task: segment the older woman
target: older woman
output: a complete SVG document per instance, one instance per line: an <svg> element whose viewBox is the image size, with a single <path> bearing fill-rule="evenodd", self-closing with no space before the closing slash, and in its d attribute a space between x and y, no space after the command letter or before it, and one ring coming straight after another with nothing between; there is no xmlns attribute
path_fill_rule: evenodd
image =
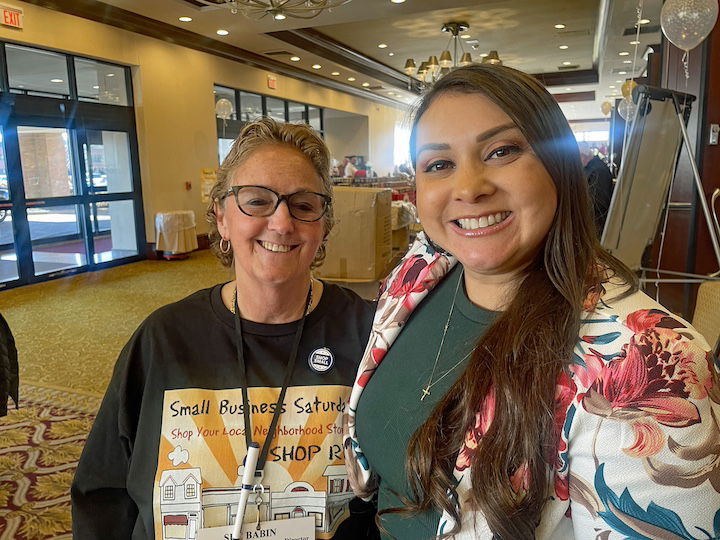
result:
<svg viewBox="0 0 720 540"><path fill-rule="evenodd" d="M445 535L466 539L720 538L720 392L717 372L703 338L686 323L638 291L632 273L600 248L593 227L587 192L573 135L556 102L535 79L505 66L473 65L455 70L438 81L423 100L414 120L411 149L417 176L418 209L425 232L386 282L370 338L350 400L346 448L354 489L364 497L378 490L381 525L394 538L419 540Z"/></svg>
<svg viewBox="0 0 720 540"><path fill-rule="evenodd" d="M262 447L255 477L262 520L312 517L317 538L331 538L348 514L350 492L343 465L341 419L362 350L369 333L373 307L350 291L313 279L311 270L323 260L325 241L333 223L327 147L309 127L262 119L246 125L220 169L208 211L212 249L235 276L232 281L203 290L153 313L139 328L121 354L101 408L86 445L73 484L73 527L76 538L196 538L200 529L234 524L246 450L252 441ZM257 511L250 507L246 519L256 520Z"/></svg>

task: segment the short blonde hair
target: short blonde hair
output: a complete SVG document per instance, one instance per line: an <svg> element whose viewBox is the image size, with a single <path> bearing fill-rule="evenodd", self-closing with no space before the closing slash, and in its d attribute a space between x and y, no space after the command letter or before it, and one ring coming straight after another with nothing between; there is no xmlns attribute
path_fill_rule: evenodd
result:
<svg viewBox="0 0 720 540"><path fill-rule="evenodd" d="M232 245L229 251L224 253L220 249L221 236L218 230L215 205L221 203L229 188L233 173L255 150L267 145L286 145L299 151L309 160L322 180L321 191L332 198L332 186L329 174L330 153L322 138L309 126L305 124L280 123L268 117L262 117L244 126L218 171L217 180L210 192L210 200L206 213L206 217L210 225L209 237L211 250L225 267L231 267L233 262ZM323 240L311 265L311 269L319 267L325 258L327 238L334 224L333 210L331 201L323 218L324 232Z"/></svg>

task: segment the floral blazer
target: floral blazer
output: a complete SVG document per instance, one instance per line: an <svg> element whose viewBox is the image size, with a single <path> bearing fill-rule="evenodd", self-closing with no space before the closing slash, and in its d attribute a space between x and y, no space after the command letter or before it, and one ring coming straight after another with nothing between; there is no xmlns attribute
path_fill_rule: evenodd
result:
<svg viewBox="0 0 720 540"><path fill-rule="evenodd" d="M586 301L581 328L569 370L558 378L554 416L561 435L555 459L553 481L536 535L537 539L701 539L720 538L720 379L705 340L690 326L639 291L620 300L614 300L623 286L607 282L604 293ZM413 310L457 262L453 257L435 250L422 232L400 265L393 270L382 287L371 335L360 365L345 420L345 454L351 482L357 495L368 498L377 488L377 481L364 455L355 430L355 414L362 392ZM469 469L474 450L493 417L493 401L488 399L459 451L454 471L458 484L458 501L471 488ZM461 506L461 530L456 539L493 538L482 514ZM452 518L446 513L440 520L438 534L453 528ZM524 480L513 477L513 484Z"/></svg>

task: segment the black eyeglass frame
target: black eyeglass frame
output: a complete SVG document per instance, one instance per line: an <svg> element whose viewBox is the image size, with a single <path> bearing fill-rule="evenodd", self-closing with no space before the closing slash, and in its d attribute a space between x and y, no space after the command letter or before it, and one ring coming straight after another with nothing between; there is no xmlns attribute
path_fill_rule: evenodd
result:
<svg viewBox="0 0 720 540"><path fill-rule="evenodd" d="M223 200L233 194L237 207L242 213L250 217L269 217L274 214L281 203L285 200L290 216L295 220L308 223L317 222L327 213L327 210L332 203L331 197L326 194L309 191L299 191L288 194L281 194L272 189L265 186L257 185L236 185L228 189L223 195ZM241 207L237 198L239 191L244 188L259 188L267 190L274 194L278 198L272 212L262 216L249 214ZM289 204L289 199L298 194L312 194L320 196L324 200L324 204L322 212L316 219L308 220L299 218L294 215Z"/></svg>

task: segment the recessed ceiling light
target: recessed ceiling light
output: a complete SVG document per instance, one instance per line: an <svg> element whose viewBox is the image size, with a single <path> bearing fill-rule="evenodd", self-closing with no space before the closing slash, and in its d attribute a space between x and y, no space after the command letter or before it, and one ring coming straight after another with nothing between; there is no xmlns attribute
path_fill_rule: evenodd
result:
<svg viewBox="0 0 720 540"><path fill-rule="evenodd" d="M617 54L620 56L628 56L630 53L627 51L622 51Z"/></svg>
<svg viewBox="0 0 720 540"><path fill-rule="evenodd" d="M302 59L298 56L291 56L290 59L291 61L296 62L300 61Z"/></svg>
<svg viewBox="0 0 720 540"><path fill-rule="evenodd" d="M110 77L114 77L115 75L115 73L110 72L112 73L107 73L107 75L105 76Z"/></svg>
<svg viewBox="0 0 720 540"><path fill-rule="evenodd" d="M481 53L479 56L482 58L487 57L488 55L488 53Z"/></svg>
<svg viewBox="0 0 720 540"><path fill-rule="evenodd" d="M623 83L623 81L621 80L617 80L614 82L619 83Z"/></svg>
<svg viewBox="0 0 720 540"><path fill-rule="evenodd" d="M640 41L634 40L632 41L630 41L629 44L634 45L639 45L640 43Z"/></svg>
<svg viewBox="0 0 720 540"><path fill-rule="evenodd" d="M319 64L314 64L313 63L312 68L318 70L316 69L321 69L322 66Z"/></svg>
<svg viewBox="0 0 720 540"><path fill-rule="evenodd" d="M362 85L364 87L369 87L370 85L371 84L367 82L363 82Z"/></svg>
<svg viewBox="0 0 720 540"><path fill-rule="evenodd" d="M572 65L572 62L568 61L564 61L563 63L562 61L562 65L566 65L567 66Z"/></svg>
<svg viewBox="0 0 720 540"><path fill-rule="evenodd" d="M281 12L279 12L274 14L274 19L277 20L284 20L286 19L286 15L285 15Z"/></svg>
<svg viewBox="0 0 720 540"><path fill-rule="evenodd" d="M220 29L216 31L216 34L221 36L225 36L229 34L230 33L226 30L224 29Z"/></svg>
<svg viewBox="0 0 720 540"><path fill-rule="evenodd" d="M568 91L572 91L572 88L568 87L564 90Z"/></svg>
<svg viewBox="0 0 720 540"><path fill-rule="evenodd" d="M348 79L347 80L351 82L355 81L357 79L354 77L348 77Z"/></svg>
<svg viewBox="0 0 720 540"><path fill-rule="evenodd" d="M340 72L335 71L330 74L334 76L339 76L340 74Z"/></svg>
<svg viewBox="0 0 720 540"><path fill-rule="evenodd" d="M387 44L383 43L379 43L381 44L378 44L378 48L384 49L382 48L387 48Z"/></svg>
<svg viewBox="0 0 720 540"><path fill-rule="evenodd" d="M191 17L185 16L181 16L183 17L179 17L179 21L184 22L191 22L193 19Z"/></svg>
<svg viewBox="0 0 720 540"><path fill-rule="evenodd" d="M392 55L393 57L395 53L393 52L389 52L388 55L392 57Z"/></svg>
<svg viewBox="0 0 720 540"><path fill-rule="evenodd" d="M559 29L563 29L567 26L564 24L556 24L555 23L554 28Z"/></svg>
<svg viewBox="0 0 720 540"><path fill-rule="evenodd" d="M561 45L560 44L559 49L564 50L565 50L569 48L568 45Z"/></svg>
<svg viewBox="0 0 720 540"><path fill-rule="evenodd" d="M614 89L617 87L613 85L610 85L609 87L610 89Z"/></svg>
<svg viewBox="0 0 720 540"><path fill-rule="evenodd" d="M628 73L625 71L619 71L618 74L622 75L626 75Z"/></svg>
<svg viewBox="0 0 720 540"><path fill-rule="evenodd" d="M626 64L630 64L634 61L630 60L624 60L623 63Z"/></svg>
<svg viewBox="0 0 720 540"><path fill-rule="evenodd" d="M463 39L468 39L472 36L468 34L464 34L460 36L462 40Z"/></svg>
<svg viewBox="0 0 720 540"><path fill-rule="evenodd" d="M640 19L642 20L638 21L640 25L642 25L647 24L651 22L649 19Z"/></svg>
<svg viewBox="0 0 720 540"><path fill-rule="evenodd" d="M404 3L406 1L404 0L391 0L391 3L400 4L400 3Z"/></svg>
<svg viewBox="0 0 720 540"><path fill-rule="evenodd" d="M93 89L99 89L99 86L97 85L92 86Z"/></svg>
<svg viewBox="0 0 720 540"><path fill-rule="evenodd" d="M61 83L65 82L62 80L64 79L54 78L50 80L50 82L55 83Z"/></svg>

